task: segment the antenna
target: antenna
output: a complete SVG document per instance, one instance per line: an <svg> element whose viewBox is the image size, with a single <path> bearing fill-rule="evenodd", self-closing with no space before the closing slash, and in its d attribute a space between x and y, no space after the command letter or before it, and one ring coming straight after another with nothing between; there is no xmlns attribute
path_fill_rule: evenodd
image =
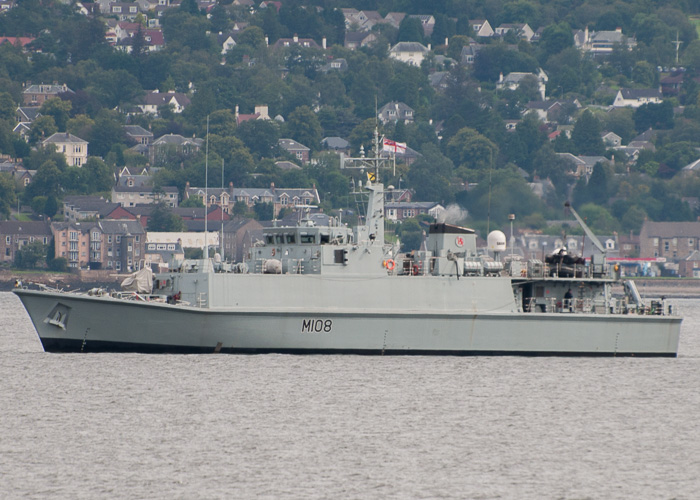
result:
<svg viewBox="0 0 700 500"><path fill-rule="evenodd" d="M224 260L224 217L223 204L222 199L223 201L223 195L225 191L224 184L224 160L222 157L222 177L221 181L222 185L222 189L220 197L221 222L221 230L220 241L221 257L222 263Z"/></svg>
<svg viewBox="0 0 700 500"><path fill-rule="evenodd" d="M680 46L683 42L679 40L679 33L677 30L676 39L677 40L670 42L675 45L676 49L676 56L675 60L677 65L679 62L679 48Z"/></svg>
<svg viewBox="0 0 700 500"><path fill-rule="evenodd" d="M208 243L207 239L208 223L208 215L207 211L208 199L208 152L209 130L209 115L207 115L206 136L205 159L205 208L205 218L204 251L205 255L203 257L204 259L208 259Z"/></svg>

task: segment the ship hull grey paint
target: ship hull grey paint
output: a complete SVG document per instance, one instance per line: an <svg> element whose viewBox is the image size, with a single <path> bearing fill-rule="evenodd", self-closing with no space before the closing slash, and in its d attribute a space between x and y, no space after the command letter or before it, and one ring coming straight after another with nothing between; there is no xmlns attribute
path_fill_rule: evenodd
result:
<svg viewBox="0 0 700 500"><path fill-rule="evenodd" d="M16 290L30 316L47 352L82 352L213 353L312 353L472 355L645 356L677 356L681 318L672 316L498 312L461 312L406 309L402 312L381 309L321 308L277 308L273 306L262 309L228 307L209 309L41 291ZM57 310L63 312L60 322L51 321Z"/></svg>

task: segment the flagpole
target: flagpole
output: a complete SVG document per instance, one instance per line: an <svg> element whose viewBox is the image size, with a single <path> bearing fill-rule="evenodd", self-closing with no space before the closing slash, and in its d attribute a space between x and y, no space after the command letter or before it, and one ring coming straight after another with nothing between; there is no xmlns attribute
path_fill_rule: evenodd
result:
<svg viewBox="0 0 700 500"><path fill-rule="evenodd" d="M208 161L209 121L209 114L207 118L206 134L205 163L205 208L205 213L204 250L205 254L203 257L204 259L208 259L208 243L207 239L208 223L207 224L208 218L207 210L208 198Z"/></svg>

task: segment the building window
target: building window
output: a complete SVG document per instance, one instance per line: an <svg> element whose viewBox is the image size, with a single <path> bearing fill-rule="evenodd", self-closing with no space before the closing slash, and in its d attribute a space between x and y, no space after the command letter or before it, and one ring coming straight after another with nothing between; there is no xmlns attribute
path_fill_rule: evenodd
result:
<svg viewBox="0 0 700 500"><path fill-rule="evenodd" d="M6 244L9 245L11 244L11 236L6 236Z"/></svg>
<svg viewBox="0 0 700 500"><path fill-rule="evenodd" d="M664 249L665 251L669 251L670 247L670 245L669 241L665 241L664 244Z"/></svg>
<svg viewBox="0 0 700 500"><path fill-rule="evenodd" d="M688 241L688 246L691 247L694 245L694 240L693 238L689 238Z"/></svg>

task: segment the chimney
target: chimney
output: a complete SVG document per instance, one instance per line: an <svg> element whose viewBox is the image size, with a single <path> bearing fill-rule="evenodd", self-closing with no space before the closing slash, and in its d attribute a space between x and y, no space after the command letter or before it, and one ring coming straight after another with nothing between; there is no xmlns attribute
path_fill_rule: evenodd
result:
<svg viewBox="0 0 700 500"><path fill-rule="evenodd" d="M265 36L264 38L266 46L269 46L269 40L268 36Z"/></svg>
<svg viewBox="0 0 700 500"><path fill-rule="evenodd" d="M430 42L427 47L428 49L428 51L431 51L432 50Z"/></svg>
<svg viewBox="0 0 700 500"><path fill-rule="evenodd" d="M230 182L229 185L230 191L230 195L233 202L233 198L234 186L233 182Z"/></svg>
<svg viewBox="0 0 700 500"><path fill-rule="evenodd" d="M446 47L449 46L449 38L447 37L445 37L445 43L444 43Z"/></svg>
<svg viewBox="0 0 700 500"><path fill-rule="evenodd" d="M327 40L325 36L322 39L322 48L325 50L327 47Z"/></svg>
<svg viewBox="0 0 700 500"><path fill-rule="evenodd" d="M275 183L273 182L271 182L270 187L273 194L275 193Z"/></svg>
<svg viewBox="0 0 700 500"><path fill-rule="evenodd" d="M293 37L293 41L294 43L298 43L298 35L295 33Z"/></svg>

